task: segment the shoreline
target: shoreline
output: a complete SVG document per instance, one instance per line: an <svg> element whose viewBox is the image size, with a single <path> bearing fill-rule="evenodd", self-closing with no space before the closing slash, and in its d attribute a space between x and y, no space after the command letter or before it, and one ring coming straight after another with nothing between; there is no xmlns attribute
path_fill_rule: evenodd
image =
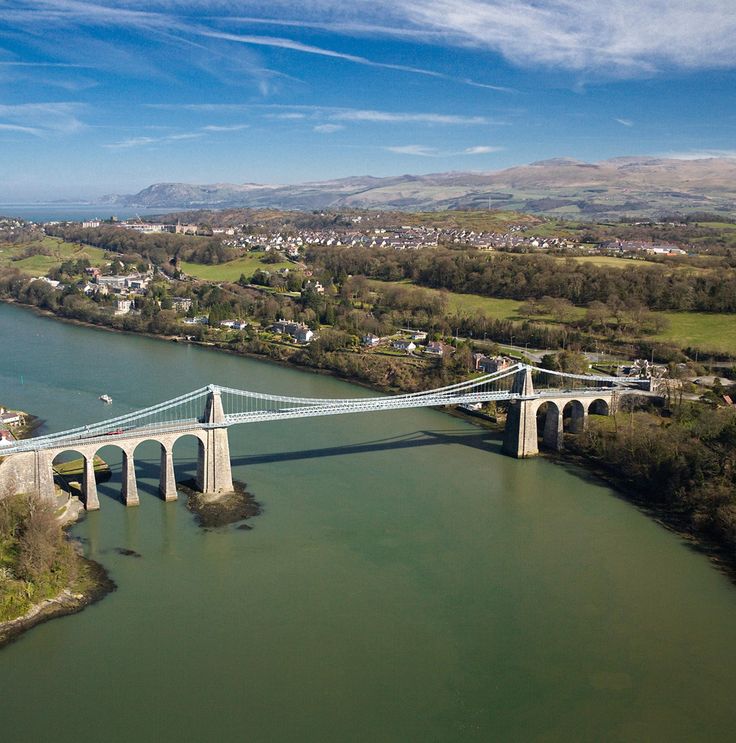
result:
<svg viewBox="0 0 736 743"><path fill-rule="evenodd" d="M563 467L579 477L607 487L616 497L632 506L643 515L683 541L690 549L707 558L713 568L724 575L736 588L736 555L732 555L716 541L707 535L693 530L690 524L681 513L647 502L609 469L592 459L568 450L567 452L540 451L540 455L553 464Z"/></svg>
<svg viewBox="0 0 736 743"><path fill-rule="evenodd" d="M104 567L98 562L79 555L80 559L93 585L82 592L75 592L72 586L68 586L54 597L42 601L34 605L22 616L0 623L0 649L19 639L23 635L34 627L56 618L74 614L99 601L118 588Z"/></svg>
<svg viewBox="0 0 736 743"><path fill-rule="evenodd" d="M153 333L125 330L73 318L64 317L37 306L20 302L12 298L0 296L0 303L16 306L30 311L39 316L55 320L67 324L102 330L108 332L143 337L163 342L175 343L236 356L274 364L283 367L331 377L373 391L386 394L402 391L396 388L380 388L363 381L347 378L330 369L325 369L296 364L280 359L273 358L268 355L245 351L238 351L206 342L183 340L178 336L159 335Z"/></svg>
<svg viewBox="0 0 736 743"><path fill-rule="evenodd" d="M614 494L636 508L643 514L685 541L696 551L706 556L714 568L723 573L736 587L736 555L730 556L714 540L694 531L675 513L644 503L637 494L598 463L572 451L554 453L540 450L540 456L553 463L582 470L585 474L611 489ZM201 348L272 363L296 370L329 376L363 388L389 395L391 390L382 389L363 381L348 379L329 369L322 369L291 363L287 360L275 359L263 354L237 351L202 342L181 340L173 336L163 336L144 332L128 331L70 318L61 317L48 310L19 302L11 298L0 297L0 302L31 310L41 316L75 325L165 341L182 343ZM439 407L434 409L464 420L474 426L498 431L497 425L457 410Z"/></svg>

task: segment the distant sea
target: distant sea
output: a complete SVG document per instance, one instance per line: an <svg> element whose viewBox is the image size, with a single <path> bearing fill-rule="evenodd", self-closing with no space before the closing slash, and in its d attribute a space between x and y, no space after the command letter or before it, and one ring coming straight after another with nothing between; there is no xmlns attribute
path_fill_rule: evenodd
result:
<svg viewBox="0 0 736 743"><path fill-rule="evenodd" d="M118 207L106 205L72 204L60 204L0 204L0 217L14 217L36 222L59 221L84 221L96 219L109 219L112 215L122 220L133 217L166 213L170 210L160 208L152 209L125 207Z"/></svg>

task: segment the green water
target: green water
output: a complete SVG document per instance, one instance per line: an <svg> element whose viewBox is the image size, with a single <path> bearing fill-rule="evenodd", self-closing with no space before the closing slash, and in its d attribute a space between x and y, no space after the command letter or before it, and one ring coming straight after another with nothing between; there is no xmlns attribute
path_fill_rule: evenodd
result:
<svg viewBox="0 0 736 743"><path fill-rule="evenodd" d="M694 551L605 488L543 460L520 462L499 455L499 443L477 428L440 413L421 409L235 427L229 434L235 477L245 482L265 508L250 530L198 530L182 502L164 504L156 496L157 451L145 451L138 464L141 507L127 510L119 501L120 459L109 449L114 478L100 487L101 508L73 529L92 557L107 566L119 590L80 614L44 624L0 652L0 738L4 741L565 741L713 741L734 739L736 679L736 589ZM309 396L368 394L336 380L185 346L66 325L0 305L0 400L42 415L54 431L147 405L209 383ZM178 475L194 471L194 446L184 441L176 450ZM110 408L97 401L103 391L115 399ZM136 550L142 557L120 556L119 547Z"/></svg>

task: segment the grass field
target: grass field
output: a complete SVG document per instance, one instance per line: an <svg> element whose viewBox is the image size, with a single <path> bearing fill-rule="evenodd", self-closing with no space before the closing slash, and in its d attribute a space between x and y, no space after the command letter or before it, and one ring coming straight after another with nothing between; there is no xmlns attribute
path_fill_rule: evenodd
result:
<svg viewBox="0 0 736 743"><path fill-rule="evenodd" d="M653 266L653 263L643 260L638 260L599 255L591 255L589 256L576 256L572 259L581 263L587 263L600 266L606 266L618 268L624 268L632 266L636 266L646 268Z"/></svg>
<svg viewBox="0 0 736 743"><path fill-rule="evenodd" d="M185 273L200 279L211 281L237 281L243 273L249 279L258 268L272 272L282 268L294 269L294 264L286 262L271 264L263 262L261 257L251 256L244 256L235 260L224 263L210 265L182 262L181 267Z"/></svg>
<svg viewBox="0 0 736 743"><path fill-rule="evenodd" d="M634 267L646 270L655 267L664 268L668 270L674 269L702 274L715 270L706 266L694 266L683 262L681 263L676 260L667 260L663 262L648 260L641 258L637 259L602 255L589 255L585 256L568 256L577 262L620 269ZM563 260L567 257L560 256L552 256ZM715 260L715 257L709 257ZM699 260L703 260L702 256Z"/></svg>
<svg viewBox="0 0 736 743"><path fill-rule="evenodd" d="M11 267L30 275L45 275L65 261L87 258L92 265L102 266L108 262L102 249L76 243L69 243L54 237L46 237L39 242L18 244L20 245L6 244L0 245L0 267L4 268ZM44 248L48 255L36 255L18 260L12 259L23 254L29 247L39 245Z"/></svg>
<svg viewBox="0 0 736 743"><path fill-rule="evenodd" d="M727 352L736 355L736 315L692 312L658 312L668 320L668 328L663 332L651 338L670 343L682 348L690 346L705 351ZM448 313L464 315L476 313L482 313L492 319L503 319L520 320L518 309L522 303L516 300L485 297L477 295L461 294L420 287L414 288L425 292L445 294L448 301ZM393 282L370 280L369 284L373 287L390 286ZM534 317L533 322L552 322L552 317ZM584 307L576 307L575 312L577 317L583 317L586 311ZM405 282L396 282L410 290L413 286Z"/></svg>
<svg viewBox="0 0 736 743"><path fill-rule="evenodd" d="M485 297L478 295L456 293L422 287L417 287L407 282L389 282L377 280L369 280L369 285L377 289L384 287L395 286L399 285L407 289L425 292L431 294L440 294L446 297L448 301L448 312L462 315L477 314L481 313L492 319L518 319L518 308L522 303L516 300Z"/></svg>
<svg viewBox="0 0 736 743"><path fill-rule="evenodd" d="M84 460L80 458L68 462L58 463L54 465L54 470L60 475L64 477L75 477L83 475ZM96 473L104 473L109 472L109 467L105 461L99 456L94 456L94 469Z"/></svg>
<svg viewBox="0 0 736 743"><path fill-rule="evenodd" d="M669 326L666 331L656 336L657 340L670 342L684 348L690 346L698 348L704 351L724 351L736 355L736 315L726 314L688 312L660 312L669 322Z"/></svg>

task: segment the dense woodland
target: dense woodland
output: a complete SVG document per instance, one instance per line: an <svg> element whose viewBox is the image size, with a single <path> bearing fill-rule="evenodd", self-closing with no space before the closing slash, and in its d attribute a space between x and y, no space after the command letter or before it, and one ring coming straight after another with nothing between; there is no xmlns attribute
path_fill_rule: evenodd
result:
<svg viewBox="0 0 736 743"><path fill-rule="evenodd" d="M639 302L650 310L692 310L714 312L736 312L736 272L692 272L680 269L638 264L618 269L543 255L515 254L482 251L442 249L417 251L395 251L388 249L345 249L329 247L311 247L307 255L310 262L327 270L336 277L357 274L390 281L410 280L420 285L463 293L520 300L548 296L566 299L580 307L595 301Z"/></svg>

